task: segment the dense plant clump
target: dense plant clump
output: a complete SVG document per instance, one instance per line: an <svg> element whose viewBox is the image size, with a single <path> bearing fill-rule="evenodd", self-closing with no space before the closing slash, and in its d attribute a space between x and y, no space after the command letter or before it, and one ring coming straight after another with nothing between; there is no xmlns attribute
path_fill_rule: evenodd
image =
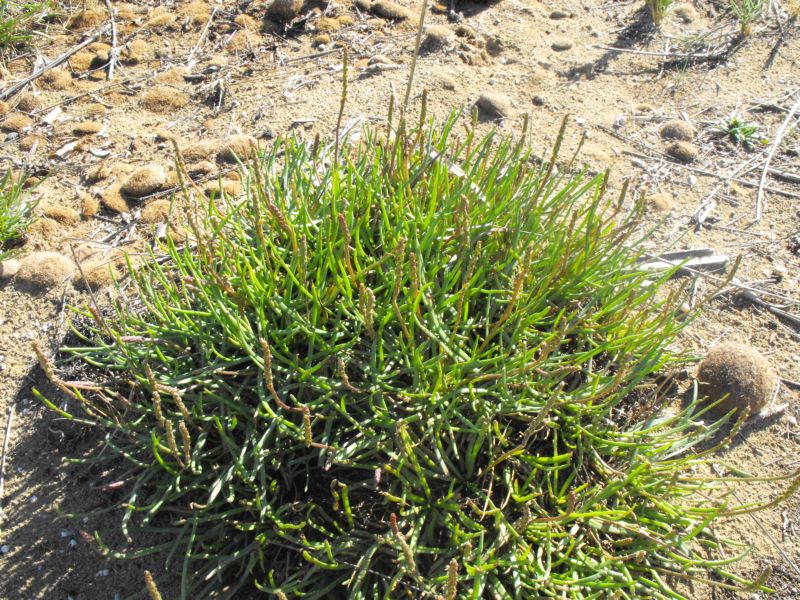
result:
<svg viewBox="0 0 800 600"><path fill-rule="evenodd" d="M638 210L604 199L606 176L591 177L535 159L525 144L468 133L456 140L454 118L442 126L380 132L326 146L286 138L241 168L247 194L240 202L222 196L194 212L186 244L168 240L130 274L134 284L121 290L112 314L84 309L79 343L62 349L55 367L40 357L53 378L83 407L85 415L72 417L105 430L105 450L87 461L122 462L122 530L134 543L115 556L165 552L164 571L152 573L147 586L181 575L183 598L248 597L260 590L285 598L532 598L681 598L672 585L689 579L735 588L740 581L723 570L742 554L710 533L710 523L731 508L712 497L721 484L697 475L703 457L692 447L717 428L698 426L695 406L667 415L652 376L678 361L667 349L685 323L676 318L676 293L659 293L670 272L655 277L636 268L642 252ZM164 546L137 549L134 538L143 526L172 536ZM69 372L82 374L80 384L63 383Z"/></svg>

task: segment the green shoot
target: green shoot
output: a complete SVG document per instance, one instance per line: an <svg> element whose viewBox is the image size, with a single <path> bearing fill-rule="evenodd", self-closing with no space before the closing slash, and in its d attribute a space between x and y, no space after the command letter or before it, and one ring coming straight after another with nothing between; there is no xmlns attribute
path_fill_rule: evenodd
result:
<svg viewBox="0 0 800 600"><path fill-rule="evenodd" d="M9 169L0 179L0 260L7 258L11 255L16 244L20 242L27 228L33 220L33 212L36 204L30 200L28 193L24 188L27 176L23 173L15 177Z"/></svg>
<svg viewBox="0 0 800 600"><path fill-rule="evenodd" d="M664 17L670 5L672 4L672 0L644 0L650 12L653 22L656 27L660 27Z"/></svg>

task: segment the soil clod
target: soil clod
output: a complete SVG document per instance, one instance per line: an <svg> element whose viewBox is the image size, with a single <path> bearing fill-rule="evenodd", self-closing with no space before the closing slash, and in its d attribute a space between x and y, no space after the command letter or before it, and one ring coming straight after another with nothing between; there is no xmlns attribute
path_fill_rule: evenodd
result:
<svg viewBox="0 0 800 600"><path fill-rule="evenodd" d="M752 346L731 342L725 342L713 347L698 368L699 394L710 402L720 401L712 411L718 414L723 414L733 410L749 409L751 415L757 414L765 407L774 394L778 381L776 372L767 360Z"/></svg>
<svg viewBox="0 0 800 600"><path fill-rule="evenodd" d="M123 184L119 191L125 196L139 198L155 192L163 186L166 181L166 174L162 166L156 165L149 165L138 168L134 171Z"/></svg>

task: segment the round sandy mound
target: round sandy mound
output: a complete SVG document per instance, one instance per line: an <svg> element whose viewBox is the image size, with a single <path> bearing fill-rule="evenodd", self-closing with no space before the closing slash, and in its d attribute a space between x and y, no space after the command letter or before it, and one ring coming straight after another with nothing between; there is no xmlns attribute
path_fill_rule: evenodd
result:
<svg viewBox="0 0 800 600"><path fill-rule="evenodd" d="M776 372L767 360L755 349L748 345L730 342L726 342L713 347L699 367L697 376L700 396L704 397L710 402L722 401L714 407L713 411L718 414L726 413L734 409L739 410L749 408L751 415L757 413L763 409L772 397L778 381Z"/></svg>
<svg viewBox="0 0 800 600"><path fill-rule="evenodd" d="M139 198L155 192L163 186L166 181L166 174L162 166L154 165L148 165L136 169L123 184L119 191L125 196Z"/></svg>
<svg viewBox="0 0 800 600"><path fill-rule="evenodd" d="M180 109L188 103L188 96L182 92L174 88L165 86L157 86L143 93L141 97L141 103L144 108L152 112L159 113L168 113L172 111Z"/></svg>
<svg viewBox="0 0 800 600"><path fill-rule="evenodd" d="M75 266L73 262L61 254L54 252L36 252L29 255L22 260L17 275L17 282L26 285L39 289L48 289L58 285L73 277L75 272Z"/></svg>

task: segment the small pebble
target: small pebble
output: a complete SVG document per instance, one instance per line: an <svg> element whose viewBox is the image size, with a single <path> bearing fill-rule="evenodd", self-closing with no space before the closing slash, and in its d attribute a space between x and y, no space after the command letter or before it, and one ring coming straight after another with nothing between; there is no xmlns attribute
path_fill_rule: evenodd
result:
<svg viewBox="0 0 800 600"><path fill-rule="evenodd" d="M394 64L392 60L384 55L378 54L371 57L368 62L369 65L392 65Z"/></svg>
<svg viewBox="0 0 800 600"><path fill-rule="evenodd" d="M4 545L0 546L0 554L5 554L9 552L10 551L10 547L7 545Z"/></svg>
<svg viewBox="0 0 800 600"><path fill-rule="evenodd" d="M106 577L108 576L110 572L109 569L101 569L98 573L98 575L102 577Z"/></svg>
<svg viewBox="0 0 800 600"><path fill-rule="evenodd" d="M8 279L14 276L18 271L20 267L20 262L15 259L9 259L4 261L0 262L0 280Z"/></svg>
<svg viewBox="0 0 800 600"><path fill-rule="evenodd" d="M567 51L573 48L573 43L571 39L565 38L560 38L553 41L551 47L554 51L561 52Z"/></svg>

